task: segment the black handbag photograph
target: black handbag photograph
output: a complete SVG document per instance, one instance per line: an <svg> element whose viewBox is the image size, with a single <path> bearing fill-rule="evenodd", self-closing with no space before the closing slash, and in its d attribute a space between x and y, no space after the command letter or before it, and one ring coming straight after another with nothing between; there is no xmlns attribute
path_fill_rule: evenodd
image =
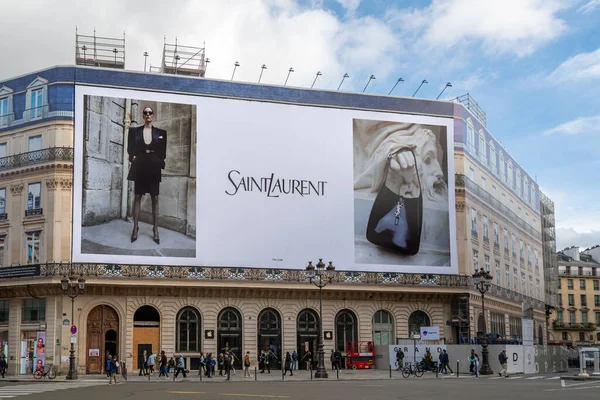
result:
<svg viewBox="0 0 600 400"><path fill-rule="evenodd" d="M404 147L388 155L386 166L384 172L384 179L372 207L367 226L366 235L368 241L382 247L396 250L401 253L409 255L414 255L418 253L420 246L422 226L423 203L422 196L422 190L416 156L411 148ZM410 152L415 160L415 168L419 186L419 196L415 198L409 198L401 196L398 188L398 194L388 188L386 184L392 158L401 152Z"/></svg>

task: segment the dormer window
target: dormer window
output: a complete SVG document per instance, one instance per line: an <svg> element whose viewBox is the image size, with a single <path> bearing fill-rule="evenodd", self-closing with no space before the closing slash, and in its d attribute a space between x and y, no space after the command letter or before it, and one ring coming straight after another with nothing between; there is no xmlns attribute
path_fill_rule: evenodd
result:
<svg viewBox="0 0 600 400"><path fill-rule="evenodd" d="M0 88L0 128L7 127L12 120L12 110L13 90L5 86Z"/></svg>
<svg viewBox="0 0 600 400"><path fill-rule="evenodd" d="M25 118L27 120L33 120L43 118L47 113L47 95L48 81L38 76L27 88L26 99L27 97L27 108Z"/></svg>

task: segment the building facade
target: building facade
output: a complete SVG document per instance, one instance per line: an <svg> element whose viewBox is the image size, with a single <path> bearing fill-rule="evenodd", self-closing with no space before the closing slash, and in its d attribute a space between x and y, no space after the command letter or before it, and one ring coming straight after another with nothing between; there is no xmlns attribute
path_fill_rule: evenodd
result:
<svg viewBox="0 0 600 400"><path fill-rule="evenodd" d="M559 305L553 313L552 330L550 338L551 342L571 346L587 346L600 344L600 246L595 246L580 252L578 247L573 246L557 253L557 260L559 271L558 287L560 299Z"/></svg>
<svg viewBox="0 0 600 400"><path fill-rule="evenodd" d="M347 341L372 341L381 348L417 333L424 326L439 326L442 339L447 343L476 343L484 334L498 342L520 343L523 339L521 322L524 315L535 320L535 343L545 343L545 286L543 265L539 187L486 129L484 113L471 102L448 102L256 85L178 76L71 66L51 68L0 83L0 110L5 110L0 128L0 149L7 149L0 160L5 209L0 214L0 236L6 245L0 270L0 338L9 357L9 374L29 373L35 361L34 342L43 331L46 345L45 360L67 370L70 341L75 340L79 373L100 373L106 353L116 354L134 370L142 350L183 354L192 370L198 367L199 351L217 353L230 348L239 357L248 350L254 358L261 349L271 349L279 356L284 351L315 352L320 323L318 289L308 282L303 264L287 270L209 266L156 266L113 264L71 264L71 244L74 76L78 84L229 97L257 100L409 113L427 110L428 115L454 119L457 242L459 275L358 272L336 271L331 285L324 289L322 325L326 353L336 348L344 352ZM494 277L490 292L485 295L485 318L481 313L481 294L473 288L471 274L482 267ZM86 288L72 303L59 287L62 277L84 277ZM72 340L69 326L77 325L78 334ZM110 146L123 146L113 141Z"/></svg>

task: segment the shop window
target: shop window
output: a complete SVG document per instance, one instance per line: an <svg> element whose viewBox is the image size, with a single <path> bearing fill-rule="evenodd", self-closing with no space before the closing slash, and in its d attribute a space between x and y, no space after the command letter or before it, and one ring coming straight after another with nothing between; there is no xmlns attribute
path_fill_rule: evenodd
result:
<svg viewBox="0 0 600 400"><path fill-rule="evenodd" d="M0 323L7 323L9 320L9 300L0 300Z"/></svg>

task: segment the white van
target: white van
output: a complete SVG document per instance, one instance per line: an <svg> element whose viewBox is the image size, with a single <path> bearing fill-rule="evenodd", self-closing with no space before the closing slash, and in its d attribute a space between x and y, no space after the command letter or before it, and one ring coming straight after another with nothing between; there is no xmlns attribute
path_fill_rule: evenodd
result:
<svg viewBox="0 0 600 400"><path fill-rule="evenodd" d="M582 355L585 362L585 366L588 367L593 367L594 365L594 361L595 353L599 353L600 352L600 348L594 347L585 347L578 349L581 358Z"/></svg>

